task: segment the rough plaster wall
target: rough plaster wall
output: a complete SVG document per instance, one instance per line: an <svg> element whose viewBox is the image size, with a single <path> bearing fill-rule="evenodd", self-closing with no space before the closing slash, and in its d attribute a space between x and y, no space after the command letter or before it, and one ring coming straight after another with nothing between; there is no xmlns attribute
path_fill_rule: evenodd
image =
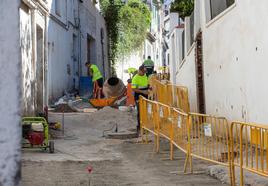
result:
<svg viewBox="0 0 268 186"><path fill-rule="evenodd" d="M6 186L19 185L20 179L20 143L21 131L19 123L20 117L20 106L19 102L21 77L20 73L21 65L20 61L19 36L19 11L18 9L20 2L19 0L9 1L11 0L0 0L0 23L5 26L0 28L0 73L3 78L0 82L0 111L1 115L0 128L0 184ZM6 16L11 14L12 12L12 16Z"/></svg>
<svg viewBox="0 0 268 186"><path fill-rule="evenodd" d="M34 113L35 108L34 104L35 102L34 97L35 99L34 90L35 85L34 70L35 68L32 61L32 36L31 17L30 12L26 12L24 9L20 9L20 34L22 65L22 111L22 115L33 115Z"/></svg>
<svg viewBox="0 0 268 186"><path fill-rule="evenodd" d="M204 58L206 107L207 113L212 114L225 116L230 120L241 120L262 123L268 123L267 112L268 99L267 98L268 92L267 83L268 75L267 71L268 67L267 58L268 60L268 38L267 33L268 23L268 19L262 19L268 16L267 8L268 4L268 0L261 0L255 3L249 0L236 0L236 6L225 15L204 30Z"/></svg>
<svg viewBox="0 0 268 186"><path fill-rule="evenodd" d="M48 69L49 75L48 73L49 95L49 99L50 101L62 95L65 90L70 90L73 85L72 74L73 68L72 49L72 45L73 35L74 31L70 28L69 31L63 28L52 20L49 18L48 27L48 41L49 45L48 46L48 61L49 59ZM71 69L71 76L67 72L67 65L70 65Z"/></svg>
<svg viewBox="0 0 268 186"><path fill-rule="evenodd" d="M80 13L79 18L80 16L81 32L81 49L82 47L81 54L82 71L82 75L85 76L87 75L87 69L84 64L87 60L87 39L88 35L93 38L96 42L96 18L93 11L94 11L94 8L91 6L86 6L92 4L86 1L83 3L81 3L79 4L80 8ZM92 62L95 62L95 56L93 60L91 57ZM96 53L92 53L91 51L91 55L96 55ZM99 67L101 63L100 64L96 63Z"/></svg>
<svg viewBox="0 0 268 186"><path fill-rule="evenodd" d="M78 8L77 1L62 1L62 8L63 8L61 17L55 14L55 0L49 0L48 3L49 12L59 20L57 21L51 18L48 19L48 98L50 103L54 101L63 94L64 90L68 91L72 89L74 85L73 79L74 77L74 71L78 69L74 67L73 52L73 34L75 34L79 40L77 31L73 27L72 25L75 25L74 16L78 16ZM78 62L79 54L77 54L77 59L76 64L78 67ZM76 51L79 51L79 47L77 43ZM69 66L70 68L70 74L67 73ZM76 77L76 79L76 85L78 82ZM60 20L61 24L58 22Z"/></svg>
<svg viewBox="0 0 268 186"><path fill-rule="evenodd" d="M193 48L191 52L187 57L186 55L186 60L179 70L178 71L177 78L176 76L177 85L184 86L186 86L188 89L189 98L190 106L190 111L193 112L197 112L197 100L196 83L196 79L195 60L195 48Z"/></svg>
<svg viewBox="0 0 268 186"><path fill-rule="evenodd" d="M94 55L93 54L92 62L96 64L100 69L102 71L103 71L102 64L102 55L101 40L101 36L100 32L101 28L104 28L105 34L103 35L107 36L105 22L99 11L95 8L90 0L88 0L83 3L79 3L80 9L80 20L82 35L81 41L82 53L81 55L82 69L83 74L81 75L86 75L87 71L86 67L84 65L87 59L87 34L89 34L95 41L95 45L93 49ZM105 64L105 68L108 69L107 46L107 38L105 38L104 43Z"/></svg>
<svg viewBox="0 0 268 186"><path fill-rule="evenodd" d="M103 18L97 10L92 4L90 0L81 3L77 0L73 1L67 1L67 12L64 12L62 17L58 17L55 13L55 0L48 0L48 6L50 10L50 13L57 17L62 23L67 24L66 28L63 27L53 20L54 19L49 18L48 23L48 69L48 84L49 100L50 102L61 96L64 90L68 90L72 89L73 85L74 71L75 70L72 55L73 57L73 35L74 33L77 37L78 42L80 38L77 29L73 28L74 22L74 15L78 16L78 5L80 9L79 13L81 29L81 56L80 53L80 48L78 43L77 45L78 57L82 59L80 59L82 70L82 75L86 75L87 70L84 64L87 58L87 33L95 40L95 45L93 50L92 61L98 65L101 71L102 69L102 59L101 36L100 29L104 27L104 54L106 74L109 74L108 64L107 43L107 35L106 31L105 22ZM67 65L69 65L71 69L70 76L67 72Z"/></svg>

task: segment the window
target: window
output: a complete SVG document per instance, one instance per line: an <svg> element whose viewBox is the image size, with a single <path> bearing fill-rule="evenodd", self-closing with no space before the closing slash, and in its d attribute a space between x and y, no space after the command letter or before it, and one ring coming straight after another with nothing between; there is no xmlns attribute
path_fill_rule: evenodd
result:
<svg viewBox="0 0 268 186"><path fill-rule="evenodd" d="M62 0L55 0L55 13L59 16L61 16L61 4Z"/></svg>
<svg viewBox="0 0 268 186"><path fill-rule="evenodd" d="M211 18L212 19L214 18L222 12L233 4L234 4L235 0L210 0Z"/></svg>

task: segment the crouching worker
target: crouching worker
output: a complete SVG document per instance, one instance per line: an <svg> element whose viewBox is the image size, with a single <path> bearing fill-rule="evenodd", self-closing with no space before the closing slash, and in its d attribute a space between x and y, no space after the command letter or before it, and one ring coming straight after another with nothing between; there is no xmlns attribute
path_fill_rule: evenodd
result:
<svg viewBox="0 0 268 186"><path fill-rule="evenodd" d="M90 62L86 62L85 65L86 66L88 67L88 75L92 77L92 81L94 85L94 89L93 92L94 98L98 98L102 97L103 80L102 74L101 73L99 69L95 64L91 64Z"/></svg>
<svg viewBox="0 0 268 186"><path fill-rule="evenodd" d="M144 96L142 97L148 98L148 90L149 86L148 82L148 78L146 74L146 70L144 66L140 66L137 74L133 77L132 82L132 89L134 93L134 96L137 108L138 113L137 116L138 123L137 128L137 132L139 132L140 128L140 121L139 104L139 96Z"/></svg>

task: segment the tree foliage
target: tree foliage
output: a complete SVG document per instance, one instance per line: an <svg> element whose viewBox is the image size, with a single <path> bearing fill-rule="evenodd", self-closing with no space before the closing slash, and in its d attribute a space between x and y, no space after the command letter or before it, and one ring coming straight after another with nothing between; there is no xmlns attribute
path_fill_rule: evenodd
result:
<svg viewBox="0 0 268 186"><path fill-rule="evenodd" d="M147 32L151 21L150 12L146 4L145 4L139 0L129 0L126 5L121 8L119 18L120 18L119 27L119 32L118 53L120 55L127 55L141 47L143 43L146 38Z"/></svg>
<svg viewBox="0 0 268 186"><path fill-rule="evenodd" d="M190 16L194 9L194 0L175 0L171 5L171 12L178 12L180 17L183 19L187 16Z"/></svg>
<svg viewBox="0 0 268 186"><path fill-rule="evenodd" d="M150 26L151 18L151 14L149 9L146 4L145 4L140 0L129 0L124 4L119 0L101 0L101 11L106 21L107 29L109 40L109 59L112 63L114 65L117 57L125 56L136 50L141 47L146 37L148 29Z"/></svg>
<svg viewBox="0 0 268 186"><path fill-rule="evenodd" d="M108 45L109 49L108 54L108 59L111 65L112 69L112 75L116 74L115 73L115 69L114 69L117 52L117 47L118 35L119 35L118 31L119 15L121 3L119 0L101 0L100 2L101 6L101 10L102 14L104 17L106 22L108 39Z"/></svg>

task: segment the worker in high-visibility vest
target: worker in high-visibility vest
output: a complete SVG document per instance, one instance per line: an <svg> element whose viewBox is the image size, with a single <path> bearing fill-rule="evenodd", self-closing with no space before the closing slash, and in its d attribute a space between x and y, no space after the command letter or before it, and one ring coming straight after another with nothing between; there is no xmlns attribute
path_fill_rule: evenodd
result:
<svg viewBox="0 0 268 186"><path fill-rule="evenodd" d="M102 96L102 90L101 90L103 86L104 81L103 78L103 77L99 69L95 64L91 64L90 62L86 62L85 65L88 69L88 75L92 77L92 81L94 84L94 92L93 90L94 97L98 97ZM98 96L95 96L95 94L98 94Z"/></svg>
<svg viewBox="0 0 268 186"><path fill-rule="evenodd" d="M144 96L142 97L148 98L148 90L149 86L148 82L148 78L146 74L146 70L144 66L140 66L139 69L138 73L133 77L132 82L132 89L135 94L134 96L136 103L138 113L137 116L138 123L137 128L137 132L139 132L140 128L140 120L139 105L138 100L139 102L139 96Z"/></svg>
<svg viewBox="0 0 268 186"><path fill-rule="evenodd" d="M147 61L146 59L143 63L144 68L145 67L147 72L146 73L147 77L149 77L152 73L153 75L154 69L154 63L152 59L151 60L151 56L148 56Z"/></svg>

